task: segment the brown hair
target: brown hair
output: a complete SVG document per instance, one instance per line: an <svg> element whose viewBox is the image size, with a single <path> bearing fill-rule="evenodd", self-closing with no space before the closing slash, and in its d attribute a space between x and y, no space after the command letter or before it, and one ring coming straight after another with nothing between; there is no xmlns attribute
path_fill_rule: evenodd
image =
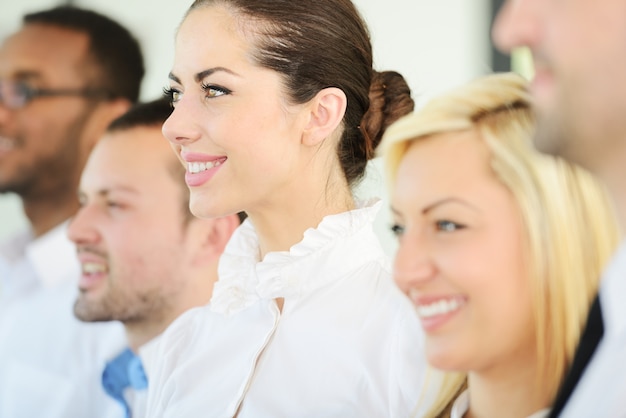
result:
<svg viewBox="0 0 626 418"><path fill-rule="evenodd" d="M332 87L340 88L347 96L347 107L343 120L343 130L337 153L348 184L353 185L363 177L367 161L372 157L386 127L400 117L412 111L414 106L407 83L401 75L395 72L375 72L372 67L372 51L369 33L363 20L352 2L348 0L196 0L189 9L188 13L197 8L213 5L223 5L242 18L246 30L251 33L255 48L252 58L259 66L273 70L281 74L288 94L293 102L298 104L308 102L322 89Z"/></svg>

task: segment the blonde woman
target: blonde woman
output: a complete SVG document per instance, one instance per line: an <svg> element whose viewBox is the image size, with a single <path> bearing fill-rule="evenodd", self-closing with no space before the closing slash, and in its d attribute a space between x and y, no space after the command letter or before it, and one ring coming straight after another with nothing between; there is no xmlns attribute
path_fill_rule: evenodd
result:
<svg viewBox="0 0 626 418"><path fill-rule="evenodd" d="M572 360L590 303L597 289L602 267L618 243L618 230L603 188L586 172L562 160L537 153L531 145L534 121L525 81L512 73L486 76L429 103L419 112L403 118L389 128L382 143L391 193L391 204L399 246L394 265L394 280L415 305L426 335L426 355L432 368L444 371L444 386L428 417L545 417Z"/></svg>

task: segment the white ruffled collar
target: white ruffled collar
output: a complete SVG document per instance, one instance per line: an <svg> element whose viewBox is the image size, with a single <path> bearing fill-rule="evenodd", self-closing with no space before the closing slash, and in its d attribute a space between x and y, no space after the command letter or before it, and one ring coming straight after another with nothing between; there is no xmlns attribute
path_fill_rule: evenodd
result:
<svg viewBox="0 0 626 418"><path fill-rule="evenodd" d="M310 277L320 270L317 266L328 261L333 249L340 248L342 240L352 241L356 235L365 235L359 240L377 239L372 230L372 224L382 204L380 200L376 199L364 203L351 211L324 217L317 228L310 228L304 232L303 239L287 251L267 253L263 260L259 260L259 246L257 234L249 218L234 233L220 259L218 270L220 278L215 285L211 302L211 309L216 312L228 315L241 311L259 300L268 300L278 298L293 298L310 292L354 268L355 263L347 256L345 262L333 264L333 274L323 274ZM381 256L382 252L380 246L369 244L366 248L373 248L370 254L361 254L351 259L361 263L369 257Z"/></svg>

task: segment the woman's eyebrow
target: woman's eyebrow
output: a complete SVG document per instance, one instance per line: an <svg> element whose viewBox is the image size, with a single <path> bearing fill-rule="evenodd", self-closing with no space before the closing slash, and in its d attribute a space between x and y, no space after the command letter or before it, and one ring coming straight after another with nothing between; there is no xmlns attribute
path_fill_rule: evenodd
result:
<svg viewBox="0 0 626 418"><path fill-rule="evenodd" d="M207 69L197 73L194 77L195 81L198 82L202 81L204 78L217 72L225 72L232 75L239 77L240 75L233 71L225 67L215 67L213 68Z"/></svg>
<svg viewBox="0 0 626 418"><path fill-rule="evenodd" d="M175 75L171 72L168 75L168 79L172 80L179 84L180 84L180 79Z"/></svg>
<svg viewBox="0 0 626 418"><path fill-rule="evenodd" d="M422 213L427 213L437 207L447 204L455 203L466 207L477 212L481 212L478 208L466 201L462 199L454 197L447 197L449 198L444 198L434 202L428 205L427 207L423 208Z"/></svg>
<svg viewBox="0 0 626 418"><path fill-rule="evenodd" d="M208 76L221 71L235 76L240 77L240 75L233 71L225 67L213 67L215 68L210 68L199 72L195 74L194 79L197 82L199 82ZM168 76L169 79L174 81L180 84L181 82L180 80L174 73L170 72Z"/></svg>

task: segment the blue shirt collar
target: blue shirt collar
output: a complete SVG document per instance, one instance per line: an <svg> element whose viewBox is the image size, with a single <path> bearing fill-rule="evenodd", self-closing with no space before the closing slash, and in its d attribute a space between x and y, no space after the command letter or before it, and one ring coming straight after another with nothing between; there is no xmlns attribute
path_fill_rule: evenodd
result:
<svg viewBox="0 0 626 418"><path fill-rule="evenodd" d="M125 417L130 418L132 414L130 408L124 396L124 390L128 388L132 388L136 390L145 390L149 384L140 358L128 348L116 357L107 363L102 375L102 385L107 394L113 398L121 404L125 411Z"/></svg>

